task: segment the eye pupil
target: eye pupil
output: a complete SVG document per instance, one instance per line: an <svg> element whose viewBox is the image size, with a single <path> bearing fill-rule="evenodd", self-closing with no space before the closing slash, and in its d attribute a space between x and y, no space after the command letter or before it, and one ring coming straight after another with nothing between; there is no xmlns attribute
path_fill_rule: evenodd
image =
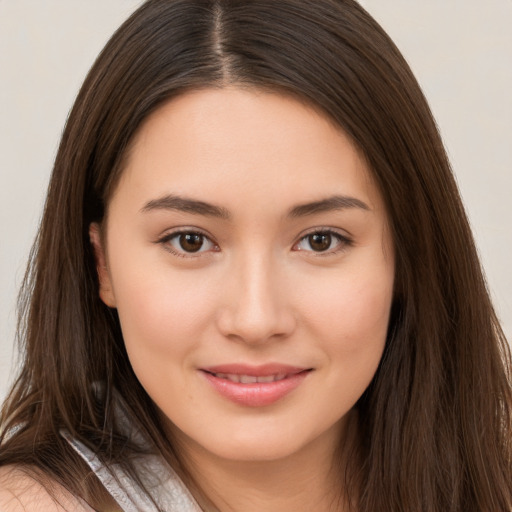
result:
<svg viewBox="0 0 512 512"><path fill-rule="evenodd" d="M326 233L316 233L309 235L309 243L312 249L319 252L324 251L330 248L331 244L331 235Z"/></svg>
<svg viewBox="0 0 512 512"><path fill-rule="evenodd" d="M179 240L180 247L187 252L195 252L199 251L202 247L203 243L203 236L199 234L195 233L185 233L180 235Z"/></svg>

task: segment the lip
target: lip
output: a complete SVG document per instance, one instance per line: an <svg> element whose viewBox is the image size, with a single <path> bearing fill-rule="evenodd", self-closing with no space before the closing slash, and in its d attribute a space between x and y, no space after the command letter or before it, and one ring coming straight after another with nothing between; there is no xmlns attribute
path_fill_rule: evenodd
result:
<svg viewBox="0 0 512 512"><path fill-rule="evenodd" d="M201 368L200 372L220 395L239 405L250 407L261 407L273 404L283 398L297 388L311 372L313 368L298 367L276 363L272 363L258 366L235 364L216 365L211 367ZM249 376L253 378L277 376L279 381L243 383L231 380L225 376L229 375L233 378L244 378L241 376ZM225 375L219 378L218 374Z"/></svg>

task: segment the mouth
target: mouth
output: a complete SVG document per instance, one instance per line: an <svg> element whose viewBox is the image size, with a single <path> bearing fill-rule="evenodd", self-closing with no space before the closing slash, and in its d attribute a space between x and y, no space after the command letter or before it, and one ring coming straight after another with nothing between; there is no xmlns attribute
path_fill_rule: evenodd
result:
<svg viewBox="0 0 512 512"><path fill-rule="evenodd" d="M297 388L313 370L312 368L303 368L273 364L256 367L243 365L225 365L200 369L205 378L221 396L239 405L250 407L260 407L272 404L280 400Z"/></svg>
<svg viewBox="0 0 512 512"><path fill-rule="evenodd" d="M229 380L229 381L242 384L269 383L273 382L280 381L288 377L288 375L283 373L265 376L260 376L241 374L235 374L219 373L207 372L217 378Z"/></svg>

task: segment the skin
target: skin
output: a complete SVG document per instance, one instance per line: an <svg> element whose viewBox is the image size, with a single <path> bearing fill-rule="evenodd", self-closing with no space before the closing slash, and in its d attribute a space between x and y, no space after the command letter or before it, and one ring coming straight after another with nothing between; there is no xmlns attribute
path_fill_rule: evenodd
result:
<svg viewBox="0 0 512 512"><path fill-rule="evenodd" d="M127 351L136 375L167 421L168 431L205 494L221 511L333 510L333 500L339 499L339 476L333 468L334 451L348 437L355 404L372 379L384 349L394 282L394 257L383 200L363 159L346 135L321 114L299 101L279 94L231 87L190 92L160 107L140 128L132 145L122 177L110 201L105 222L90 227L91 240L96 253L102 301L118 310ZM225 363L263 364L273 362L310 369L300 386L270 406L250 407L232 402L219 394L204 377L202 368ZM162 199L170 194L214 205L223 216L211 215L212 211L181 211ZM332 203L317 211L297 211L297 206L335 197L352 198L334 209ZM175 230L199 233L195 253L185 251Z"/></svg>
<svg viewBox="0 0 512 512"><path fill-rule="evenodd" d="M42 477L40 481L34 478L22 468L11 466L0 467L0 511L5 512L93 512L93 509L84 502L71 495L68 491L58 484ZM113 512L118 510L110 500L105 500L105 509Z"/></svg>

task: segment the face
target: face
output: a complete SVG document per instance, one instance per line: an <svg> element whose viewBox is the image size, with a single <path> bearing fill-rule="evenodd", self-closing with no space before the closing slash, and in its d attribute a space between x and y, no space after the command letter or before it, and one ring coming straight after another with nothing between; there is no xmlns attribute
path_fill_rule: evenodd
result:
<svg viewBox="0 0 512 512"><path fill-rule="evenodd" d="M230 88L190 92L168 103L155 112L139 130L128 157L126 167L109 204L101 238L98 226L90 227L98 262L102 301L118 310L127 352L138 379L168 421L170 435L179 436L184 445L200 447L203 452L231 460L270 460L289 456L321 439L330 444L337 443L346 417L373 377L385 344L394 278L394 259L383 201L362 158L347 137L321 114L294 99L272 93Z"/></svg>

